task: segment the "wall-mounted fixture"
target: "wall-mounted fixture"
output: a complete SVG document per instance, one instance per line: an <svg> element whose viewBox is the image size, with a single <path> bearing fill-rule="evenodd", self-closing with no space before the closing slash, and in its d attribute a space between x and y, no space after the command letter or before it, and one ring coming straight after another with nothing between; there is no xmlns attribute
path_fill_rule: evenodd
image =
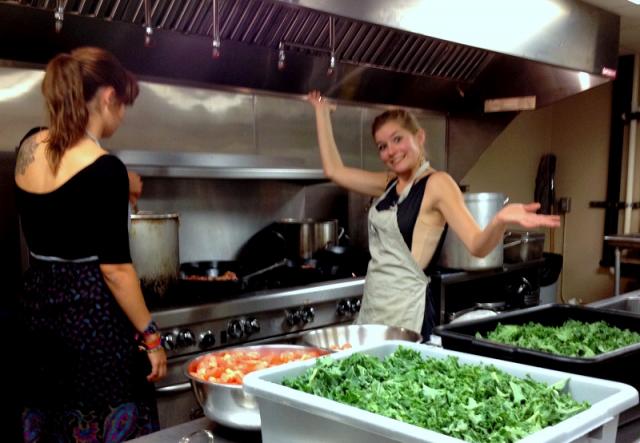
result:
<svg viewBox="0 0 640 443"><path fill-rule="evenodd" d="M145 24L144 28L145 32L144 43L145 47L152 47L152 41L153 29L151 23L151 12L149 2L151 0L144 0Z"/></svg>
<svg viewBox="0 0 640 443"><path fill-rule="evenodd" d="M220 52L221 46L220 32L219 23L219 17L218 0L212 0L212 33L213 37L212 46L212 59L218 59L222 53Z"/></svg>
<svg viewBox="0 0 640 443"><path fill-rule="evenodd" d="M285 62L286 58L285 49L297 49L317 54L328 54L329 60L327 71L327 76L332 76L335 71L337 59L335 48L335 18L329 15L328 22L329 48L322 48L307 44L303 44L281 40L278 45L278 69L282 71L285 67Z"/></svg>
<svg viewBox="0 0 640 443"><path fill-rule="evenodd" d="M64 10L66 6L67 0L57 0L56 7L54 13L55 25L54 23L56 33L60 32L62 28L64 19Z"/></svg>
<svg viewBox="0 0 640 443"><path fill-rule="evenodd" d="M327 75L331 76L334 72L335 67L336 63L335 48L335 30L334 17L330 15L329 20L329 36L330 52L330 56L329 67L327 71Z"/></svg>
<svg viewBox="0 0 640 443"><path fill-rule="evenodd" d="M280 41L278 48L278 62L277 66L279 70L283 70L285 67L285 63L286 57L284 49L284 43Z"/></svg>

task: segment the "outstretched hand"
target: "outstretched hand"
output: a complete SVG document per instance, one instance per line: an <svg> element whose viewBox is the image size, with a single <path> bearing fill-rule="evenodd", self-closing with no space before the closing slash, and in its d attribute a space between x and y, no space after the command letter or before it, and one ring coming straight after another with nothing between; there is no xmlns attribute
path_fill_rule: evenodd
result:
<svg viewBox="0 0 640 443"><path fill-rule="evenodd" d="M560 226L560 215L551 215L537 214L536 212L540 207L540 203L531 203L527 204L507 204L498 214L499 219L506 224L517 224L525 228L549 227L554 228Z"/></svg>
<svg viewBox="0 0 640 443"><path fill-rule="evenodd" d="M328 109L329 111L333 111L336 109L336 105L330 102L323 97L320 92L316 90L311 90L307 95L306 100L317 110L315 111Z"/></svg>

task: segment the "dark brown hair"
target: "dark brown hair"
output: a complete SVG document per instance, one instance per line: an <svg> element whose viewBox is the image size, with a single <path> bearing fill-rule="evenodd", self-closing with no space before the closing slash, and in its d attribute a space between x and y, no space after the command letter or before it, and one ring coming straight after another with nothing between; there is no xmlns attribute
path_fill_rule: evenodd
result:
<svg viewBox="0 0 640 443"><path fill-rule="evenodd" d="M396 121L405 129L415 135L422 128L413 114L406 110L402 109L391 109L382 113L375 118L372 124L372 135L375 141L375 133L386 123L390 121Z"/></svg>
<svg viewBox="0 0 640 443"><path fill-rule="evenodd" d="M48 149L47 153L52 170L56 172L65 150L76 143L84 136L89 117L87 103L91 101L100 87L109 86L114 88L117 99L125 105L132 105L139 92L137 80L120 63L111 53L103 49L94 47L80 47L68 53L59 54L48 63L42 86L42 91L45 98L49 122Z"/></svg>

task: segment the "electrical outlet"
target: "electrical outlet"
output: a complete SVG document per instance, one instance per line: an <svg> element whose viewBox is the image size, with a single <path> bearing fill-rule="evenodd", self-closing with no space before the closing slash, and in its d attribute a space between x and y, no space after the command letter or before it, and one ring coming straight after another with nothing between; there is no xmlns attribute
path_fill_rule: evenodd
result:
<svg viewBox="0 0 640 443"><path fill-rule="evenodd" d="M562 197L558 199L556 203L557 207L557 213L560 214L565 214L570 212L571 208L571 198L569 197Z"/></svg>

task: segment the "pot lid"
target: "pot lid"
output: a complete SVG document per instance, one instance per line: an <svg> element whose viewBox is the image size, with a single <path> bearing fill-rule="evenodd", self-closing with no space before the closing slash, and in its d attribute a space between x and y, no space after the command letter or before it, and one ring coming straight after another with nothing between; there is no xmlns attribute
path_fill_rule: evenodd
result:
<svg viewBox="0 0 640 443"><path fill-rule="evenodd" d="M510 231L506 232L505 237L505 242L514 240L519 239L526 240L524 241L531 240L544 240L546 234L542 232L528 231L520 231L514 230L516 231Z"/></svg>
<svg viewBox="0 0 640 443"><path fill-rule="evenodd" d="M499 315L495 311L487 309L476 309L465 313L452 319L449 323L458 323L458 322L474 320Z"/></svg>
<svg viewBox="0 0 640 443"><path fill-rule="evenodd" d="M338 219L319 219L305 218L301 219L291 218L284 218L277 221L276 223L285 224L305 224L328 223L337 223Z"/></svg>
<svg viewBox="0 0 640 443"><path fill-rule="evenodd" d="M465 202L474 201L497 201L504 202L507 198L506 194L502 193L492 192L482 192L480 193L465 193L463 194Z"/></svg>
<svg viewBox="0 0 640 443"><path fill-rule="evenodd" d="M131 214L131 220L155 220L174 219L178 219L179 215L176 213L153 213L149 211L140 211L134 214Z"/></svg>

